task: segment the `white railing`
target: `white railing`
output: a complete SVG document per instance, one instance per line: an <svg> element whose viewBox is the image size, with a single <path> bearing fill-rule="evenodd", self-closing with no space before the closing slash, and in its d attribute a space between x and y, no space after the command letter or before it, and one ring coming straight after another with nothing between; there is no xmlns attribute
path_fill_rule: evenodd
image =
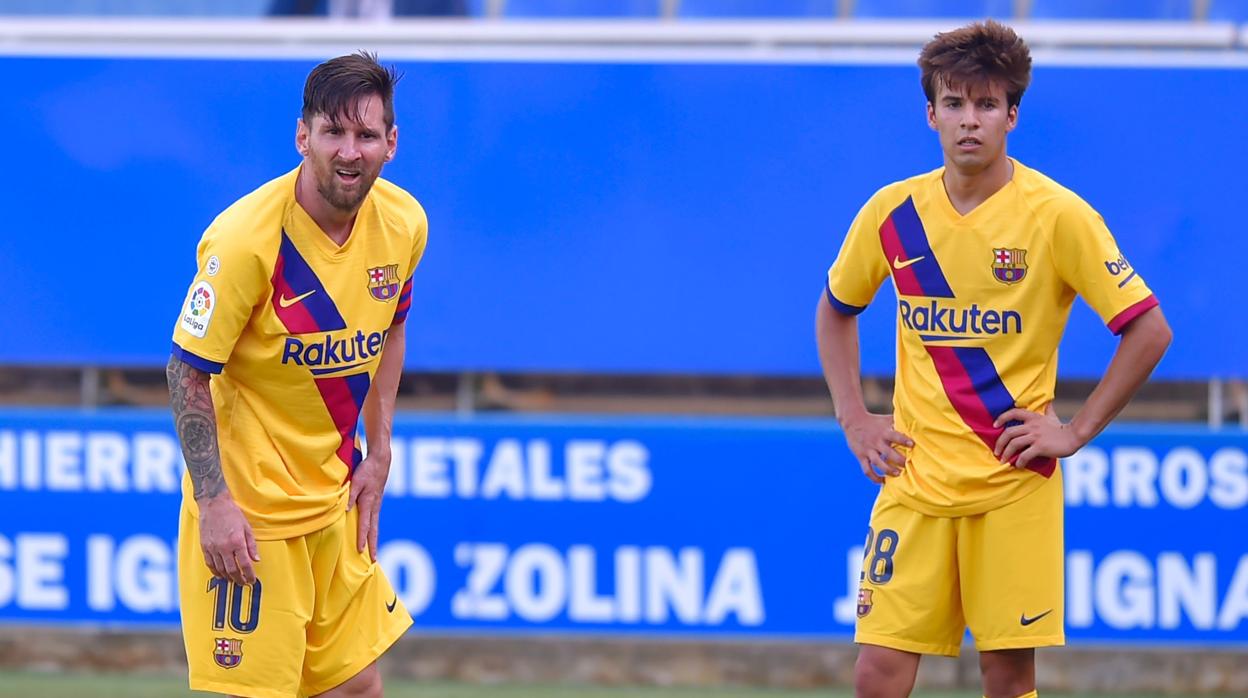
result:
<svg viewBox="0 0 1248 698"><path fill-rule="evenodd" d="M383 22L294 18L241 19L15 18L0 18L0 53L31 55L145 55L238 57L318 57L343 49L370 48L389 58L607 60L727 60L798 61L843 60L914 61L914 50L936 33L963 24L958 20L898 21L869 20L789 21L720 20L573 20L551 21L456 19L396 19ZM1036 51L1038 61L1066 62L1091 50L1105 55L1108 62L1120 62L1151 54L1155 60L1235 65L1248 62L1248 28L1226 23L1136 21L1102 22L1015 22L1014 26Z"/></svg>

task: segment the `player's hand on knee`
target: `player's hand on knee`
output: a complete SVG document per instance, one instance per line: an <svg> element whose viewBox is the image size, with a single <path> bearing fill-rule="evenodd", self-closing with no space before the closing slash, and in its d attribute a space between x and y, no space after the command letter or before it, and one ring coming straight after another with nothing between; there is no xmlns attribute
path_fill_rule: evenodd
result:
<svg viewBox="0 0 1248 698"><path fill-rule="evenodd" d="M251 527L241 510L228 494L198 500L200 511L199 522L201 545L207 566L214 576L224 578L238 585L249 585L256 580L254 563L259 561L258 547Z"/></svg>
<svg viewBox="0 0 1248 698"><path fill-rule="evenodd" d="M1069 425L1062 422L1050 405L1042 414L1019 408L1010 409L998 417L993 424L997 428L1005 427L994 447L994 453L1000 462L1011 464L1019 468L1027 468L1036 458L1057 458L1071 455L1083 445Z"/></svg>
<svg viewBox="0 0 1248 698"><path fill-rule="evenodd" d="M842 425L849 447L856 457L865 476L873 482L882 485L886 476L899 476L906 463L906 457L897 450L899 446L907 448L914 446L912 439L894 429L893 416L864 413L861 417L843 420Z"/></svg>

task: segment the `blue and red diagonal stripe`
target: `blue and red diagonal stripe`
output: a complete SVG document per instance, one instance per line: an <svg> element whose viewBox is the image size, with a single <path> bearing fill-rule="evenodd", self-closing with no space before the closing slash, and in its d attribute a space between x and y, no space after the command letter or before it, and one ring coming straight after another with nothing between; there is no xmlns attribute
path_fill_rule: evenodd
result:
<svg viewBox="0 0 1248 698"><path fill-rule="evenodd" d="M409 276L403 285L402 289L399 296L391 326L394 326L404 322L410 309L413 277Z"/></svg>
<svg viewBox="0 0 1248 698"><path fill-rule="evenodd" d="M355 447L355 437L360 413L370 385L370 379L367 373L360 373L355 375L315 379L316 385L328 409L335 426L341 438L340 445L336 452L338 456L348 468L348 478L360 460L360 453Z"/></svg>
<svg viewBox="0 0 1248 698"><path fill-rule="evenodd" d="M991 451L1005 428L992 426L997 417L1015 406L1015 400L1002 381L987 351L980 347L926 346L951 404L963 420ZM1055 459L1045 458L1032 461L1028 468L1046 477L1051 477L1056 467Z"/></svg>
<svg viewBox="0 0 1248 698"><path fill-rule="evenodd" d="M324 286L283 230L279 254L272 277L273 294L272 307L289 334L328 332L346 329L346 323ZM313 379L341 440L336 453L348 468L348 474L359 463L360 456L354 445L359 415L371 382L367 372L348 376L317 378ZM289 305L283 308L283 297ZM301 296L298 302L290 301Z"/></svg>
<svg viewBox="0 0 1248 698"><path fill-rule="evenodd" d="M290 334L333 331L346 329L346 323L324 286L283 230L279 253L271 281L273 288L272 306L277 316ZM303 296L297 303L290 301ZM283 308L283 298L289 305Z"/></svg>
<svg viewBox="0 0 1248 698"><path fill-rule="evenodd" d="M922 222L917 213L912 198L908 198L889 214L880 228L881 243L888 260L893 269L893 275L899 293L903 295L943 298L953 298L954 294L933 252ZM899 269L898 266L910 260L918 260Z"/></svg>

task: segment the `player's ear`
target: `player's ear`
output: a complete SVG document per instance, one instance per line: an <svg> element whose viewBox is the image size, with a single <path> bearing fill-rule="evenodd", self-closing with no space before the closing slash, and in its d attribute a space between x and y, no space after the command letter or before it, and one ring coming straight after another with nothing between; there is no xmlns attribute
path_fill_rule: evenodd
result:
<svg viewBox="0 0 1248 698"><path fill-rule="evenodd" d="M392 160L397 150L398 132L398 125L396 124L390 128L390 131L387 136L387 150L385 158L385 162L388 162Z"/></svg>
<svg viewBox="0 0 1248 698"><path fill-rule="evenodd" d="M295 139L296 148L301 156L308 156L308 144L310 132L307 124L301 117L297 121Z"/></svg>
<svg viewBox="0 0 1248 698"><path fill-rule="evenodd" d="M1017 125L1019 105L1015 104L1015 105L1010 106L1007 112L1007 122L1006 131L1009 132L1013 130Z"/></svg>
<svg viewBox="0 0 1248 698"><path fill-rule="evenodd" d="M938 129L935 118L935 114L934 105L929 101L926 105L926 109L927 121L929 128L935 131Z"/></svg>

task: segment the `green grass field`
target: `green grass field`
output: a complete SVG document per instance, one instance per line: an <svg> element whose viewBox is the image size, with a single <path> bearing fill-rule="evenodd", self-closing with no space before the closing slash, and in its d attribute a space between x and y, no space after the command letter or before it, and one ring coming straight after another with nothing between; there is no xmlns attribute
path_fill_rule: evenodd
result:
<svg viewBox="0 0 1248 698"><path fill-rule="evenodd" d="M389 680L386 687L386 698L727 698L797 698L819 696L823 698L849 698L853 693L843 690L811 691L792 691L738 688L718 688L708 689L678 688L563 686L477 685ZM188 691L180 678L144 676L125 676L114 674L76 675L0 672L0 698L189 698L214 695ZM917 692L914 698L974 698L978 693ZM1044 698L1071 698L1061 694L1043 693ZM1132 695L1118 698L1161 698L1157 696Z"/></svg>

